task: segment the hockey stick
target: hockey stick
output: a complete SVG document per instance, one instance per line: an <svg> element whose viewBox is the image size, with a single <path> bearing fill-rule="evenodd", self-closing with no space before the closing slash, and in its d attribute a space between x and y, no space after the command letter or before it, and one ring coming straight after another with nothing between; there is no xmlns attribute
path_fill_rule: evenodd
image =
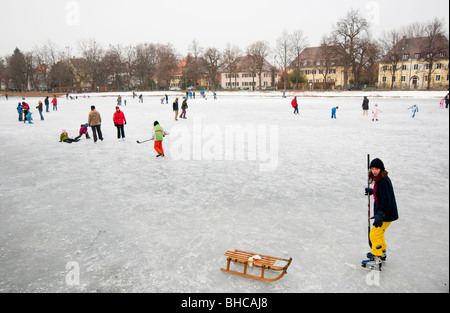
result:
<svg viewBox="0 0 450 313"><path fill-rule="evenodd" d="M372 247L372 243L370 239L370 232L371 228L370 221L371 216L370 209L371 205L370 204L370 194L368 191L368 242L371 249ZM368 154L367 157L367 164L368 172L370 169L370 154ZM370 188L370 181L368 177L368 187L366 188Z"/></svg>
<svg viewBox="0 0 450 313"><path fill-rule="evenodd" d="M150 141L154 140L152 139L148 139L150 140L141 141L137 140L137 143L140 144Z"/></svg>

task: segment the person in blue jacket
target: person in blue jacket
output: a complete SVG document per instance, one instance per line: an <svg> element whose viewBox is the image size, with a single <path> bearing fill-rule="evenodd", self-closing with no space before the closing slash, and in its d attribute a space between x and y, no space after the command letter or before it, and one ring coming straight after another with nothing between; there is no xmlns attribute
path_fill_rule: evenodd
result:
<svg viewBox="0 0 450 313"><path fill-rule="evenodd" d="M411 107L407 109L411 109L412 111L412 118L414 118L417 111L418 113L419 109L417 106L418 105L414 105Z"/></svg>
<svg viewBox="0 0 450 313"><path fill-rule="evenodd" d="M365 188L366 194L373 195L374 201L374 216L370 219L374 220L373 226L370 232L370 239L372 243L372 251L366 255L370 259L363 261L361 265L372 269L381 270L382 261L386 260L386 251L385 232L392 222L398 220L398 211L393 186L383 163L380 159L376 158L370 162L369 180L370 184L374 183L374 188Z"/></svg>
<svg viewBox="0 0 450 313"><path fill-rule="evenodd" d="M337 106L335 107L333 107L331 113L331 118L337 119L336 118L336 111L339 107Z"/></svg>
<svg viewBox="0 0 450 313"><path fill-rule="evenodd" d="M17 108L18 114L18 121L23 121L23 112L22 105L19 101Z"/></svg>

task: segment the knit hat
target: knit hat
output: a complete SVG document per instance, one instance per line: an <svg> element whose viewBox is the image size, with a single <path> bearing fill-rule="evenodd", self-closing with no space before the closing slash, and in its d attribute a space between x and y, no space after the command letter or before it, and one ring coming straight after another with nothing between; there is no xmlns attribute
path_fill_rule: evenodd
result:
<svg viewBox="0 0 450 313"><path fill-rule="evenodd" d="M116 110L121 108L118 107L120 106L116 106L115 110L116 108Z"/></svg>
<svg viewBox="0 0 450 313"><path fill-rule="evenodd" d="M66 133L68 132L64 129L63 128L62 133Z"/></svg>
<svg viewBox="0 0 450 313"><path fill-rule="evenodd" d="M93 104L91 107L91 110L94 110L95 108L95 106Z"/></svg>
<svg viewBox="0 0 450 313"><path fill-rule="evenodd" d="M377 168L383 171L384 169L385 171L385 168L383 163L379 158L375 158L377 159L372 160L370 164L370 168Z"/></svg>

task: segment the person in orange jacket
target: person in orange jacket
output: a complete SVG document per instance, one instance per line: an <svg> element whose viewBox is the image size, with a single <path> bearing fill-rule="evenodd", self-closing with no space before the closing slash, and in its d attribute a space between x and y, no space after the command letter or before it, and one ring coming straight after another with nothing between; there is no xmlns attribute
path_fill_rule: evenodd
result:
<svg viewBox="0 0 450 313"><path fill-rule="evenodd" d="M117 137L120 141L121 137L123 141L125 139L124 126L127 123L126 120L124 113L120 110L119 106L116 106L116 111L113 116L113 120L114 124L117 128Z"/></svg>

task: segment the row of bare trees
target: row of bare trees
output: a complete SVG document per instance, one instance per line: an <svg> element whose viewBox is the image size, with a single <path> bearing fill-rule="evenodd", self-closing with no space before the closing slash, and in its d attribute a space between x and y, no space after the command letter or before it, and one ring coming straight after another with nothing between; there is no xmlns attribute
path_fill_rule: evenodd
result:
<svg viewBox="0 0 450 313"><path fill-rule="evenodd" d="M302 69L305 65L301 57L302 52L308 45L308 40L301 29L290 33L284 29L273 48L265 41L257 41L249 45L244 53L239 47L230 44L222 51L213 47L203 49L195 39L189 47L187 56L181 56L171 44L142 43L135 45L111 45L106 49L92 39L78 42L78 57L73 57L72 47L59 48L55 43L49 41L29 52L22 52L17 48L11 56L0 58L0 86L16 89L32 89L74 86L81 89L88 83L92 91L101 86L109 86L118 90L137 88L143 89L168 88L173 75L177 74L184 85L197 87L201 77L207 79L210 87L215 90L219 83L219 72L227 72L230 78L242 70L239 58L245 56L249 59L244 70L257 76L261 87L261 75L267 71L267 60L273 60L273 73L278 69L283 70L283 83L286 90L289 70L296 85L302 78ZM438 56L438 51L443 49L441 39L445 36L443 23L436 19L428 23L416 23L398 30L387 32L378 40L372 39L370 23L357 11L350 9L345 16L337 21L331 33L322 36L319 56L322 76L325 82L332 67L343 66L345 89L350 83L357 87L363 83L376 84L377 76L377 64L383 56L388 55L395 71L401 57L400 52L395 50L403 36L427 38L427 44L422 53L427 57L426 61L433 64ZM181 73L177 73L179 63L183 58L185 62L182 66Z"/></svg>

